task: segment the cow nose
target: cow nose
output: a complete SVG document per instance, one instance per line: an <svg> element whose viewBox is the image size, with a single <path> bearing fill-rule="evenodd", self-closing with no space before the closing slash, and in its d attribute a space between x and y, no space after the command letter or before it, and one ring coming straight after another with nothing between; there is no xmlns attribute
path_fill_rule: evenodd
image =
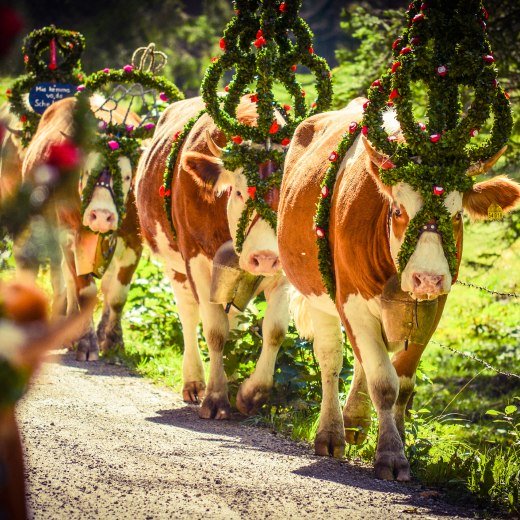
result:
<svg viewBox="0 0 520 520"><path fill-rule="evenodd" d="M414 294L419 295L429 295L433 296L438 295L442 293L444 279L444 275L438 275L427 273L415 273L412 275L413 285L413 290Z"/></svg>
<svg viewBox="0 0 520 520"><path fill-rule="evenodd" d="M280 270L280 261L278 255L271 251L261 251L250 254L247 265L247 270L254 274L260 274L267 275L274 274Z"/></svg>
<svg viewBox="0 0 520 520"><path fill-rule="evenodd" d="M115 214L108 210L101 209L99 210L91 210L88 215L88 219L87 224L92 230L96 232L105 233L116 229L116 221Z"/></svg>

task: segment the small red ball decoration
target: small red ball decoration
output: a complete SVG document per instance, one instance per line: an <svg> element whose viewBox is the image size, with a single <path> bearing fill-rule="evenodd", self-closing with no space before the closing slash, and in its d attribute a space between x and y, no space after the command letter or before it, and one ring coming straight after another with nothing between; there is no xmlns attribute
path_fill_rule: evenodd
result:
<svg viewBox="0 0 520 520"><path fill-rule="evenodd" d="M321 190L321 196L324 200L326 198L330 195L330 191L329 188L325 185L324 185Z"/></svg>
<svg viewBox="0 0 520 520"><path fill-rule="evenodd" d="M370 103L370 100L369 102L368 100L364 102L362 106L364 111L366 110Z"/></svg>
<svg viewBox="0 0 520 520"><path fill-rule="evenodd" d="M277 121L275 119L272 123L270 128L269 131L270 134L274 134L277 133L279 129L279 125Z"/></svg>
<svg viewBox="0 0 520 520"><path fill-rule="evenodd" d="M483 56L483 61L487 63L493 63L495 62L495 58L490 54L488 54Z"/></svg>
<svg viewBox="0 0 520 520"><path fill-rule="evenodd" d="M441 77L445 77L447 74L448 70L446 66L444 65L440 65L442 66L437 67L436 72L437 70L437 74Z"/></svg>
<svg viewBox="0 0 520 520"><path fill-rule="evenodd" d="M255 199L256 195L256 190L257 190L256 186L249 186L247 189L248 194L251 199Z"/></svg>
<svg viewBox="0 0 520 520"><path fill-rule="evenodd" d="M333 151L329 156L329 161L332 162L336 162L338 158L338 155L336 151Z"/></svg>
<svg viewBox="0 0 520 520"><path fill-rule="evenodd" d="M254 103L258 102L258 96L255 92L254 94L250 95L250 101Z"/></svg>
<svg viewBox="0 0 520 520"><path fill-rule="evenodd" d="M284 112L288 112L292 109L291 105L285 104L284 103L283 108L286 111Z"/></svg>
<svg viewBox="0 0 520 520"><path fill-rule="evenodd" d="M432 143L436 143L441 139L441 135L439 134L434 134L430 135L430 140Z"/></svg>
<svg viewBox="0 0 520 520"><path fill-rule="evenodd" d="M283 146L287 146L289 145L291 141L288 137L282 139L281 144Z"/></svg>
<svg viewBox="0 0 520 520"><path fill-rule="evenodd" d="M287 6L286 2L282 2L279 7L279 11L283 13L286 12Z"/></svg>
<svg viewBox="0 0 520 520"><path fill-rule="evenodd" d="M355 133L358 127L358 123L356 122L351 122L349 126L349 133L351 134Z"/></svg>
<svg viewBox="0 0 520 520"><path fill-rule="evenodd" d="M420 122L419 121L418 125L421 131L426 131L426 125L424 123Z"/></svg>
<svg viewBox="0 0 520 520"><path fill-rule="evenodd" d="M400 55L405 55L411 52L412 52L412 48L408 46L405 47L400 50Z"/></svg>
<svg viewBox="0 0 520 520"><path fill-rule="evenodd" d="M320 227L316 227L315 231L317 236L317 237L321 239L325 237L325 231L324 229Z"/></svg>
<svg viewBox="0 0 520 520"><path fill-rule="evenodd" d="M399 46L402 41L402 39L403 38L399 37L393 42L392 46L392 50L393 48L394 50Z"/></svg>
<svg viewBox="0 0 520 520"><path fill-rule="evenodd" d="M260 48L264 46L267 42L265 38L262 36L258 37L253 43L256 48Z"/></svg>
<svg viewBox="0 0 520 520"><path fill-rule="evenodd" d="M391 73L395 73L397 69L401 66L401 62L397 61L393 63L391 69Z"/></svg>
<svg viewBox="0 0 520 520"><path fill-rule="evenodd" d="M132 65L128 64L123 67L124 72L130 73L131 72L135 69L134 68Z"/></svg>
<svg viewBox="0 0 520 520"><path fill-rule="evenodd" d="M295 72L297 69L297 65L292 65L291 67L291 71Z"/></svg>
<svg viewBox="0 0 520 520"><path fill-rule="evenodd" d="M308 51L310 54L314 54L314 49L311 45L308 49Z"/></svg>
<svg viewBox="0 0 520 520"><path fill-rule="evenodd" d="M241 144L243 142L243 138L241 136L237 135L232 137L231 136L231 140L236 144Z"/></svg>
<svg viewBox="0 0 520 520"><path fill-rule="evenodd" d="M475 137L477 136L479 132L478 129L474 128L470 130L470 135L471 137Z"/></svg>
<svg viewBox="0 0 520 520"><path fill-rule="evenodd" d="M440 196L444 194L444 188L440 186L434 186L433 189L433 194L436 196Z"/></svg>
<svg viewBox="0 0 520 520"><path fill-rule="evenodd" d="M368 126L363 126L361 132L362 130L362 134L366 136L367 134L368 136Z"/></svg>
<svg viewBox="0 0 520 520"><path fill-rule="evenodd" d="M226 48L226 42L224 38L221 38L219 42L219 45L220 49L225 50Z"/></svg>
<svg viewBox="0 0 520 520"><path fill-rule="evenodd" d="M391 100L395 99L399 97L399 92L396 88L392 90L389 96L390 101Z"/></svg>
<svg viewBox="0 0 520 520"><path fill-rule="evenodd" d="M423 13L418 13L420 14L415 15L412 20L412 23L416 23L424 20L425 17Z"/></svg>

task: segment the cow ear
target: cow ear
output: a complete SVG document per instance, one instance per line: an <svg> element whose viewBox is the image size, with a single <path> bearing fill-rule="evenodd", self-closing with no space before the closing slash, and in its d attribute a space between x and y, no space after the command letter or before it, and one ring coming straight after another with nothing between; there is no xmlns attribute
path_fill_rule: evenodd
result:
<svg viewBox="0 0 520 520"><path fill-rule="evenodd" d="M379 171L380 168L387 169L385 168L393 167L393 164L388 157L377 150L363 134L361 138L370 162L368 166L368 170L375 181L381 193L386 196L391 197L391 188L383 183L380 178Z"/></svg>
<svg viewBox="0 0 520 520"><path fill-rule="evenodd" d="M469 214L472 219L485 219L488 215L488 210L491 205L496 204L502 208L502 211L507 212L511 210L520 203L520 184L517 183L504 176L500 176L492 179L475 184L472 189L464 193L463 198L463 207Z"/></svg>
<svg viewBox="0 0 520 520"><path fill-rule="evenodd" d="M203 188L211 190L219 193L225 190L230 183L230 173L226 171L221 160L214 156L196 152L187 152L182 155L181 164L182 168L191 175L197 184Z"/></svg>

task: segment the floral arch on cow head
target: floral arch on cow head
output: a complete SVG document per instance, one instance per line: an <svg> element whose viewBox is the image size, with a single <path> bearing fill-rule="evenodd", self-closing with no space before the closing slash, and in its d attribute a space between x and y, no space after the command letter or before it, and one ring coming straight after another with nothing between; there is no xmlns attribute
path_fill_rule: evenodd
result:
<svg viewBox="0 0 520 520"><path fill-rule="evenodd" d="M337 173L343 157L361 133L372 153L379 156L379 177L386 187L405 182L422 197L423 204L408 226L398 254L397 268L401 274L415 250L421 231L431 224L442 238L442 245L453 280L459 267L452 218L444 202L452 191L465 192L473 186L472 175L484 172L484 164L491 166L503 152L512 128L512 120L509 96L498 83L494 57L486 33L488 14L480 0L433 0L428 3L412 0L407 11L407 27L393 44L393 61L388 71L372 83L364 107L364 116L360 123L352 122L337 149L331 152L331 163L324 180L315 220L321 273L328 292L334 299L335 287L330 247L327 238L332 194ZM412 82L420 82L428 96L427 119L425 123L416 120L413 113ZM400 126L400 138L384 129L384 115L393 107ZM461 98L463 89L474 89L473 100L463 112ZM488 138L478 134L491 115L493 119Z"/></svg>

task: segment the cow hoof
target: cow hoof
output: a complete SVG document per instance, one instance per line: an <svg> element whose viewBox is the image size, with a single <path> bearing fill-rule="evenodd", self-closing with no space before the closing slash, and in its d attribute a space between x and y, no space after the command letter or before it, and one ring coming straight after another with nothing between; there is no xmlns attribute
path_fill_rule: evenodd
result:
<svg viewBox="0 0 520 520"><path fill-rule="evenodd" d="M410 481L411 477L410 466L408 461L404 455L402 454L390 452L377 453L374 466L376 478L384 480L397 480L403 482Z"/></svg>
<svg viewBox="0 0 520 520"><path fill-rule="evenodd" d="M199 417L203 419L211 419L222 420L229 419L231 414L231 407L227 395L224 395L212 393L205 396L199 411Z"/></svg>
<svg viewBox="0 0 520 520"><path fill-rule="evenodd" d="M184 402L196 404L200 404L201 400L204 398L206 385L203 381L192 381L184 383L182 393Z"/></svg>
<svg viewBox="0 0 520 520"><path fill-rule="evenodd" d="M255 415L261 407L263 405L268 401L270 394L270 388L263 386L255 386L252 384L248 387L247 380L240 386L236 399L236 407L241 413L247 416Z"/></svg>
<svg viewBox="0 0 520 520"><path fill-rule="evenodd" d="M367 417L352 417L344 416L345 438L346 442L353 445L361 445L365 440L367 436L371 421L370 415Z"/></svg>
<svg viewBox="0 0 520 520"><path fill-rule="evenodd" d="M344 455L346 445L343 430L342 428L341 431L332 431L322 430L317 432L314 444L315 448L315 454L321 456L331 456L335 458L342 458Z"/></svg>
<svg viewBox="0 0 520 520"><path fill-rule="evenodd" d="M89 331L78 342L76 352L76 361L94 361L99 359L99 348L96 335L93 331Z"/></svg>

